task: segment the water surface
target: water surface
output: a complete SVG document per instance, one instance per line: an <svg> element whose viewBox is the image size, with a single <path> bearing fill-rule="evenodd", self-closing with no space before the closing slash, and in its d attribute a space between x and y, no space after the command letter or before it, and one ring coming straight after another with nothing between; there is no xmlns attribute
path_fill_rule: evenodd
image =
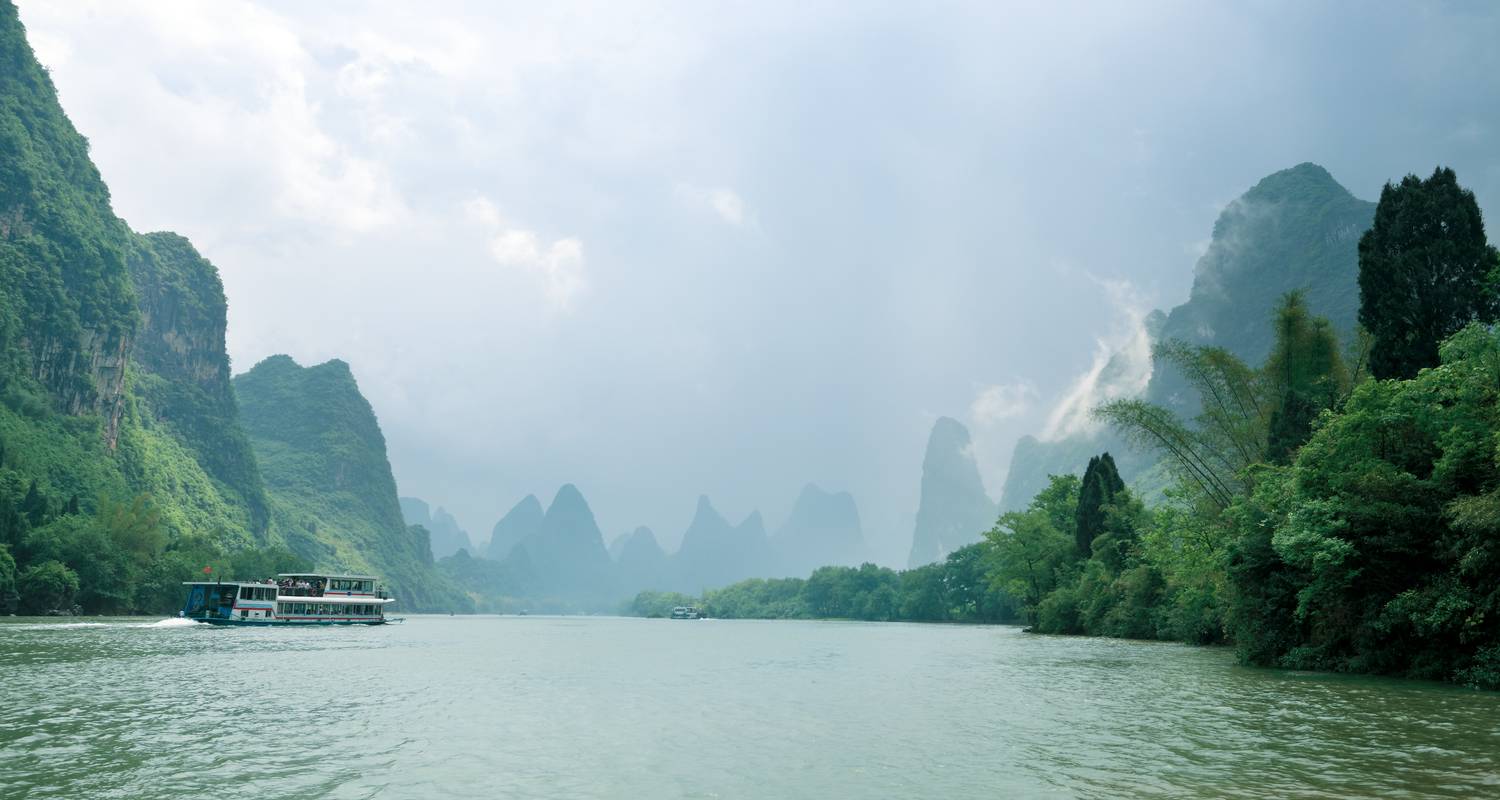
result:
<svg viewBox="0 0 1500 800"><path fill-rule="evenodd" d="M416 617L384 628L219 629L172 620L0 621L0 797L140 797L393 798L449 796L547 798L1196 797L1500 797L1500 695L1416 682L1240 668L1227 651L1166 644L1027 635L1014 628L823 622L689 621L593 618Z"/></svg>

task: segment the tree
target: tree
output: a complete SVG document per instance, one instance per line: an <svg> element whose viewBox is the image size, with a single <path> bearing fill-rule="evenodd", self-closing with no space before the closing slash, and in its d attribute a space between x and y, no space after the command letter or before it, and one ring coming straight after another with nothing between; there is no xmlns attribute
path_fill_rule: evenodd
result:
<svg viewBox="0 0 1500 800"><path fill-rule="evenodd" d="M1094 413L1138 445L1158 450L1176 475L1219 509L1228 507L1247 487L1244 482L1245 468L1264 459L1270 408L1262 375L1222 348L1195 347L1179 341L1169 341L1156 348L1156 357L1174 363L1201 398L1202 408L1193 425L1188 425L1169 410L1138 399L1115 400L1095 408Z"/></svg>
<svg viewBox="0 0 1500 800"><path fill-rule="evenodd" d="M1024 512L1009 512L1001 516L995 527L985 533L985 538L994 551L995 564L990 573L990 581L995 588L1021 600L1031 625L1036 625L1041 601L1057 587L1059 569L1075 560L1075 540L1064 531L1071 525L1078 501L1079 479L1075 476L1049 476L1049 487L1038 494Z"/></svg>
<svg viewBox="0 0 1500 800"><path fill-rule="evenodd" d="M34 614L71 608L73 599L79 588L78 577L71 569L59 562L50 560L33 565L23 572L18 582L22 612Z"/></svg>
<svg viewBox="0 0 1500 800"><path fill-rule="evenodd" d="M1087 559L1093 554L1093 540L1105 530L1105 507L1112 504L1116 495L1124 490L1125 485L1110 454L1106 453L1090 459L1081 483L1074 521L1075 542L1079 557Z"/></svg>
<svg viewBox="0 0 1500 800"><path fill-rule="evenodd" d="M8 546L0 543L0 614L8 614L14 610L17 597L17 568Z"/></svg>
<svg viewBox="0 0 1500 800"><path fill-rule="evenodd" d="M1337 337L1326 319L1311 316L1301 292L1294 291L1283 296L1275 315L1276 343L1262 371L1267 384L1267 393L1274 404L1267 425L1266 461L1284 465L1310 435L1314 421L1323 410L1335 407L1343 396L1350 379L1341 357Z"/></svg>
<svg viewBox="0 0 1500 800"><path fill-rule="evenodd" d="M47 516L48 506L45 496L40 492L37 481L33 479L30 484L27 492L20 506L20 511L27 519L31 527L37 527L43 524Z"/></svg>
<svg viewBox="0 0 1500 800"><path fill-rule="evenodd" d="M1121 485L1100 509L1099 528L1091 544L1093 558L1101 562L1111 574L1120 574L1135 561L1137 556L1137 546L1141 530L1149 524L1149 519L1143 503L1132 496L1131 492Z"/></svg>
<svg viewBox="0 0 1500 800"><path fill-rule="evenodd" d="M1500 254L1487 242L1480 210L1472 192L1459 186L1454 171L1440 166L1427 181L1408 174L1398 185L1384 185L1373 225L1359 241L1360 323L1375 337L1370 362L1371 372L1377 379L1413 378L1420 369L1438 365L1440 343L1472 321L1494 321L1498 310L1491 275L1500 265Z"/></svg>

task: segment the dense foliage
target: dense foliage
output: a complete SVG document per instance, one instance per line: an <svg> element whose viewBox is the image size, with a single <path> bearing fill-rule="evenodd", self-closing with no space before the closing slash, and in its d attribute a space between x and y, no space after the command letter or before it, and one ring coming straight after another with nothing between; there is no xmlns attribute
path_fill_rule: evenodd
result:
<svg viewBox="0 0 1500 800"><path fill-rule="evenodd" d="M239 548L227 551L207 536L172 536L157 508L143 494L124 504L105 497L83 502L76 495L65 499L48 497L34 480L25 485L11 469L0 472L0 613L44 614L57 613L117 614L124 613L168 614L179 606L183 598L182 581L202 579L204 569L219 578L251 577L261 579L281 571L304 569L309 565L289 552L277 547Z"/></svg>

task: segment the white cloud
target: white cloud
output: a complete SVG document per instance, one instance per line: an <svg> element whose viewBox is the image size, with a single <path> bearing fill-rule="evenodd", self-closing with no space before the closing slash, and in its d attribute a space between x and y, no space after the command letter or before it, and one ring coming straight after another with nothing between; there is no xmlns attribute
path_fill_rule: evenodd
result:
<svg viewBox="0 0 1500 800"><path fill-rule="evenodd" d="M1091 367L1073 381L1061 400L1049 416L1040 438L1048 442L1079 434L1092 434L1100 429L1101 424L1091 413L1096 406L1117 399L1137 397L1145 391L1152 375L1152 341L1145 324L1150 309L1146 299L1126 280L1098 280L1115 312L1115 319L1109 334L1098 339Z"/></svg>
<svg viewBox="0 0 1500 800"><path fill-rule="evenodd" d="M1029 410L1037 395L1035 387L1029 381L1020 381L1015 383L994 385L983 388L976 396L970 405L970 418L977 427L984 428L990 427L1000 422L1023 415Z"/></svg>
<svg viewBox="0 0 1500 800"><path fill-rule="evenodd" d="M42 31L28 31L27 38L32 47L39 62L49 71L63 66L73 57L73 48L64 38Z"/></svg>
<svg viewBox="0 0 1500 800"><path fill-rule="evenodd" d="M340 233L368 233L409 215L386 165L332 128L318 87L322 70L309 39L290 18L249 3L160 2L136 5L119 3L27 4L28 37L39 45L44 62L57 68L60 93L71 114L74 103L88 104L90 128L111 131L129 125L145 142L128 142L117 136L100 142L100 165L127 164L105 176L127 206L157 203L129 197L158 184L190 188L213 202L200 203L257 235L267 227L326 226ZM99 63L93 51L116 46L122 35L135 43L134 56L103 72L86 72ZM142 149L172 157L143 166ZM183 226L182 216L173 214L173 227ZM133 87L128 95L117 91L122 84ZM78 55L90 51L86 64Z"/></svg>
<svg viewBox="0 0 1500 800"><path fill-rule="evenodd" d="M736 226L744 225L745 219L745 211L744 204L740 197L732 190L720 188L712 191L710 197L711 204L717 214L725 221Z"/></svg>
<svg viewBox="0 0 1500 800"><path fill-rule="evenodd" d="M676 194L688 204L711 211L724 222L735 227L754 227L754 221L740 195L731 188L723 187L706 188L685 183L679 183L676 187Z"/></svg>
<svg viewBox="0 0 1500 800"><path fill-rule="evenodd" d="M570 310L576 297L588 288L582 242L575 238L563 238L547 243L534 231L510 226L493 202L481 196L470 200L464 205L465 216L485 229L488 236L489 255L500 265L525 271L538 280L550 307L560 311Z"/></svg>

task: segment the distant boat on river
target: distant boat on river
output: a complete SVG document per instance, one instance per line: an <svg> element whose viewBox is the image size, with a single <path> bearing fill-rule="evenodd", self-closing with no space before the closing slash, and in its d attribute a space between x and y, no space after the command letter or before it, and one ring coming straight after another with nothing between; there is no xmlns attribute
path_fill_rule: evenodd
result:
<svg viewBox="0 0 1500 800"><path fill-rule="evenodd" d="M702 615L696 607L690 606L679 606L673 608L671 615L671 619L700 619Z"/></svg>

